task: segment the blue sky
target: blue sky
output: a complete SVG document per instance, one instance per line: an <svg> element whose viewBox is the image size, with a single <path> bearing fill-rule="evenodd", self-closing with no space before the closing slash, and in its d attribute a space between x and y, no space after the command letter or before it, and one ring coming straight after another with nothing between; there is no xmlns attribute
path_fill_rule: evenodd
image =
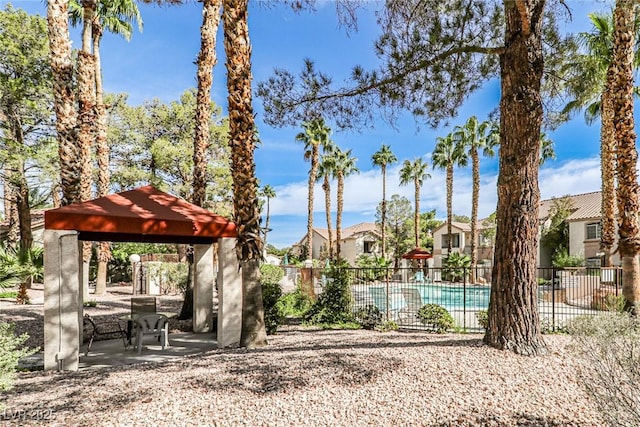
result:
<svg viewBox="0 0 640 427"><path fill-rule="evenodd" d="M339 26L333 2L320 0L315 12L295 13L272 2L266 7L266 2L250 2L249 27L253 51L252 57L254 84L269 77L276 66L296 73L301 69L304 57L313 59L318 69L333 76L336 83L344 80L356 63L370 69L378 63L372 48L378 32L373 13L367 10L359 15L359 31L348 34ZM201 4L196 2L177 7L140 6L144 24L143 33L134 33L131 42L106 34L101 49L105 90L109 92L127 92L131 104L139 104L148 99L158 98L165 102L177 100L183 91L196 85L194 64L199 48L199 30L201 23ZM455 125L462 125L472 114L483 120L499 103L499 81L492 81L471 96L448 126L434 130L423 125L418 128L410 116L401 117L395 128L380 120L373 129L332 133L332 139L343 149L352 149L361 173L346 179L343 227L375 219L375 209L381 198L382 181L379 169L371 167L371 156L383 143L390 145L400 162L389 167L387 174L387 195L400 194L413 201L413 186L399 187L398 171L403 160L421 157L429 163L436 137L448 134ZM278 247L289 246L302 238L306 232L308 163L303 160L303 146L294 139L300 128L272 128L263 123L261 100L253 99L262 144L256 152L256 172L261 183L273 186L278 196L271 201L271 216L268 242ZM543 198L596 191L600 189L599 150L599 125L587 126L580 115L548 135L555 141L557 159L544 165L540 172L540 188ZM497 159L481 159L480 217L487 216L496 209ZM436 209L438 218L446 218L444 171L430 170L432 178L426 181L421 194L421 211ZM471 189L470 168L455 170L453 208L456 214L471 215ZM565 27L569 32L589 30L587 12L607 10L607 1L570 1L573 12L573 22ZM219 33L218 63L214 69L213 101L226 108L224 54ZM323 191L316 185L314 226L326 228ZM11 1L16 8L46 16L46 6L43 1ZM71 31L75 49L80 47L79 29ZM8 2L1 0L0 4L3 8Z"/></svg>

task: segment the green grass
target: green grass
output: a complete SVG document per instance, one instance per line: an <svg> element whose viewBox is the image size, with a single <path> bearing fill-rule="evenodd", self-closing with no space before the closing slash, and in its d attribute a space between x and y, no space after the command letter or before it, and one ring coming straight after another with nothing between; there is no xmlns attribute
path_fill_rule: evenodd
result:
<svg viewBox="0 0 640 427"><path fill-rule="evenodd" d="M0 292L0 298L3 298L14 299L17 297L18 293L18 291L4 291Z"/></svg>

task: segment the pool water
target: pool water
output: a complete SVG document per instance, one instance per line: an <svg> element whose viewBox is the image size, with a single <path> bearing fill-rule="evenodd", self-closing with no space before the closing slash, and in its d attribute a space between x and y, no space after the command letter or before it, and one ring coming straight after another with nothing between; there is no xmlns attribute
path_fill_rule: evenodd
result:
<svg viewBox="0 0 640 427"><path fill-rule="evenodd" d="M449 310L485 310L488 308L490 295L490 287L469 286L465 288L461 287L447 286L421 285L415 285L419 292L423 302L426 304L435 304L443 306Z"/></svg>

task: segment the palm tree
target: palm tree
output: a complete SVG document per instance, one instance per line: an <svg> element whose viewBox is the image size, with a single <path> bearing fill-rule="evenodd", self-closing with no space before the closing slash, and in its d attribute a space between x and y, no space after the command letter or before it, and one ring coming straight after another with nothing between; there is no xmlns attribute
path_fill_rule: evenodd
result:
<svg viewBox="0 0 640 427"><path fill-rule="evenodd" d="M212 71L217 61L215 46L216 46L216 36L219 25L222 0L203 0L203 20L201 28L201 44L197 62L197 79L198 85L196 99L193 165L193 190L192 203L203 207L206 195L206 183L207 159L206 153L210 143L211 96L212 78Z"/></svg>
<svg viewBox="0 0 640 427"><path fill-rule="evenodd" d="M126 40L130 40L133 30L132 21L136 22L139 30L142 31L142 20L136 3L131 0L108 0L99 2L91 23L92 27L91 33L93 45L93 55L95 59L95 111L96 119L95 140L98 169L97 180L97 197L103 197L109 194L110 186L110 177L109 162L110 152L107 140L107 108L104 103L103 94L102 75L100 51L101 40L105 29L111 33L123 36ZM104 294L106 290L107 265L111 257L110 242L101 241L98 245L97 258L98 263L95 294ZM70 19L74 26L83 20L84 10L76 0L71 0L70 5Z"/></svg>
<svg viewBox="0 0 640 427"><path fill-rule="evenodd" d="M229 142L231 149L231 166L234 194L234 221L238 226L237 249L242 275L242 326L240 344L245 347L265 346L267 343L259 270L263 249L260 233L260 215L258 203L254 155L256 143L256 129L252 104L251 73L251 46L249 35L247 17L248 0L223 0L223 14L224 42L226 58L229 120Z"/></svg>
<svg viewBox="0 0 640 427"><path fill-rule="evenodd" d="M97 6L97 0L81 0L82 12L82 42L81 49L78 53L78 122L79 126L78 143L80 147L81 183L81 201L91 200L92 178L92 148L94 144L95 118L95 106L96 102L95 93L95 79L96 73L95 58L92 52L92 26ZM85 241L84 252L85 263L90 257L90 250Z"/></svg>
<svg viewBox="0 0 640 427"><path fill-rule="evenodd" d="M633 77L633 56L635 40L634 22L637 6L636 1L617 0L614 12L614 26L612 68L612 89L610 93L612 99L615 136L617 143L617 171L618 179L617 198L618 210L619 248L623 271L623 294L626 300L625 308L638 315L640 299L640 278L639 251L640 229L637 213L639 209L638 197L636 136L634 122Z"/></svg>
<svg viewBox="0 0 640 427"><path fill-rule="evenodd" d="M77 119L75 101L73 81L73 65L71 57L71 43L69 35L69 27L68 2L64 0L49 0L47 4L47 16L51 67L53 76L54 96L54 105L56 116L56 126L60 165L60 182L63 196L62 204L66 205L80 201L80 166L78 162L80 150L76 140L76 123Z"/></svg>
<svg viewBox="0 0 640 427"><path fill-rule="evenodd" d="M614 25L612 12L608 13L590 13L589 18L592 25L592 31L579 33L578 39L587 52L578 56L577 59L568 65L569 72L573 74L569 80L568 91L573 98L564 109L563 113L570 113L583 109L586 123L591 125L599 116L601 120L600 141L602 193L602 229L600 245L600 249L604 254L604 266L611 266L611 254L615 240L615 130L613 126L613 115L611 99L611 92L613 73L612 63L613 47L613 35ZM640 51L635 49L633 66L636 70L640 64ZM635 32L637 38L640 27L637 18Z"/></svg>
<svg viewBox="0 0 640 427"><path fill-rule="evenodd" d="M312 240L313 234L313 216L314 194L314 185L316 181L319 161L320 148L326 147L330 142L329 138L331 131L329 127L325 125L324 119L320 118L303 123L304 132L299 133L295 139L305 145L304 159L311 161L311 167L309 172L308 191L308 211L307 234L307 255L308 259L312 259L313 255L313 244Z"/></svg>
<svg viewBox="0 0 640 427"><path fill-rule="evenodd" d="M495 148L499 142L499 136L493 123L487 121L479 122L476 116L471 116L463 126L456 126L454 129L454 138L468 149L468 154L472 162L472 201L471 224L471 257L470 262L472 283L475 279L475 269L477 265L477 246L478 232L477 227L480 184L479 151L486 157L493 157L495 153Z"/></svg>
<svg viewBox="0 0 640 427"><path fill-rule="evenodd" d="M266 198L266 218L264 230L264 245L266 248L267 242L267 235L269 230L270 214L270 199L275 198L276 194L275 190L270 185L266 185L262 188L261 195Z"/></svg>
<svg viewBox="0 0 640 427"><path fill-rule="evenodd" d="M328 243L328 255L329 259L333 259L333 240L331 220L331 191L330 180L336 176L336 162L335 151L337 147L332 142L324 148L318 169L318 180L323 179L322 187L325 194L325 212L327 225Z"/></svg>
<svg viewBox="0 0 640 427"><path fill-rule="evenodd" d="M446 181L447 229L448 241L447 245L448 253L450 253L452 240L451 236L452 232L452 206L453 184L453 175L455 166L463 167L467 165L467 157L464 151L464 146L458 141L453 138L453 133L443 137L436 138L436 145L432 154L432 158L433 168L446 169Z"/></svg>
<svg viewBox="0 0 640 427"><path fill-rule="evenodd" d="M427 173L428 165L425 161L424 163L421 158L417 158L412 162L408 160L405 160L400 171L400 185L407 185L410 183L414 183L414 201L415 205L414 214L414 231L415 247L420 248L419 232L420 194L420 190L425 179L431 178L430 174Z"/></svg>
<svg viewBox="0 0 640 427"><path fill-rule="evenodd" d="M335 157L335 170L337 181L337 203L336 226L336 260L340 261L341 243L342 215L344 201L344 179L352 174L359 173L359 170L356 165L357 160L358 159L352 156L352 150L342 151L336 148Z"/></svg>
<svg viewBox="0 0 640 427"><path fill-rule="evenodd" d="M381 216L381 232L382 248L381 253L384 260L386 257L386 234L385 236L386 228L386 170L387 166L394 163L398 160L391 150L389 146L383 144L381 148L372 155L372 160L373 166L378 166L381 168L382 176L382 193Z"/></svg>

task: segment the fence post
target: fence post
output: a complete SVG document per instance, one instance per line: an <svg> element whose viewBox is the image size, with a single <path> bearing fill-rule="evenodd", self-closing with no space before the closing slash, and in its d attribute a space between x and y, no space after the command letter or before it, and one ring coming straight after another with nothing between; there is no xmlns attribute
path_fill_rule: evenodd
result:
<svg viewBox="0 0 640 427"><path fill-rule="evenodd" d="M463 331L466 332L466 287L467 283L466 278L467 278L466 271L466 267L463 267Z"/></svg>
<svg viewBox="0 0 640 427"><path fill-rule="evenodd" d="M552 285L551 289L552 301L552 330L555 331L555 310L556 280L556 272L555 267L552 267L552 280L551 285ZM560 281L558 286L558 290L560 290L560 287L562 282Z"/></svg>

